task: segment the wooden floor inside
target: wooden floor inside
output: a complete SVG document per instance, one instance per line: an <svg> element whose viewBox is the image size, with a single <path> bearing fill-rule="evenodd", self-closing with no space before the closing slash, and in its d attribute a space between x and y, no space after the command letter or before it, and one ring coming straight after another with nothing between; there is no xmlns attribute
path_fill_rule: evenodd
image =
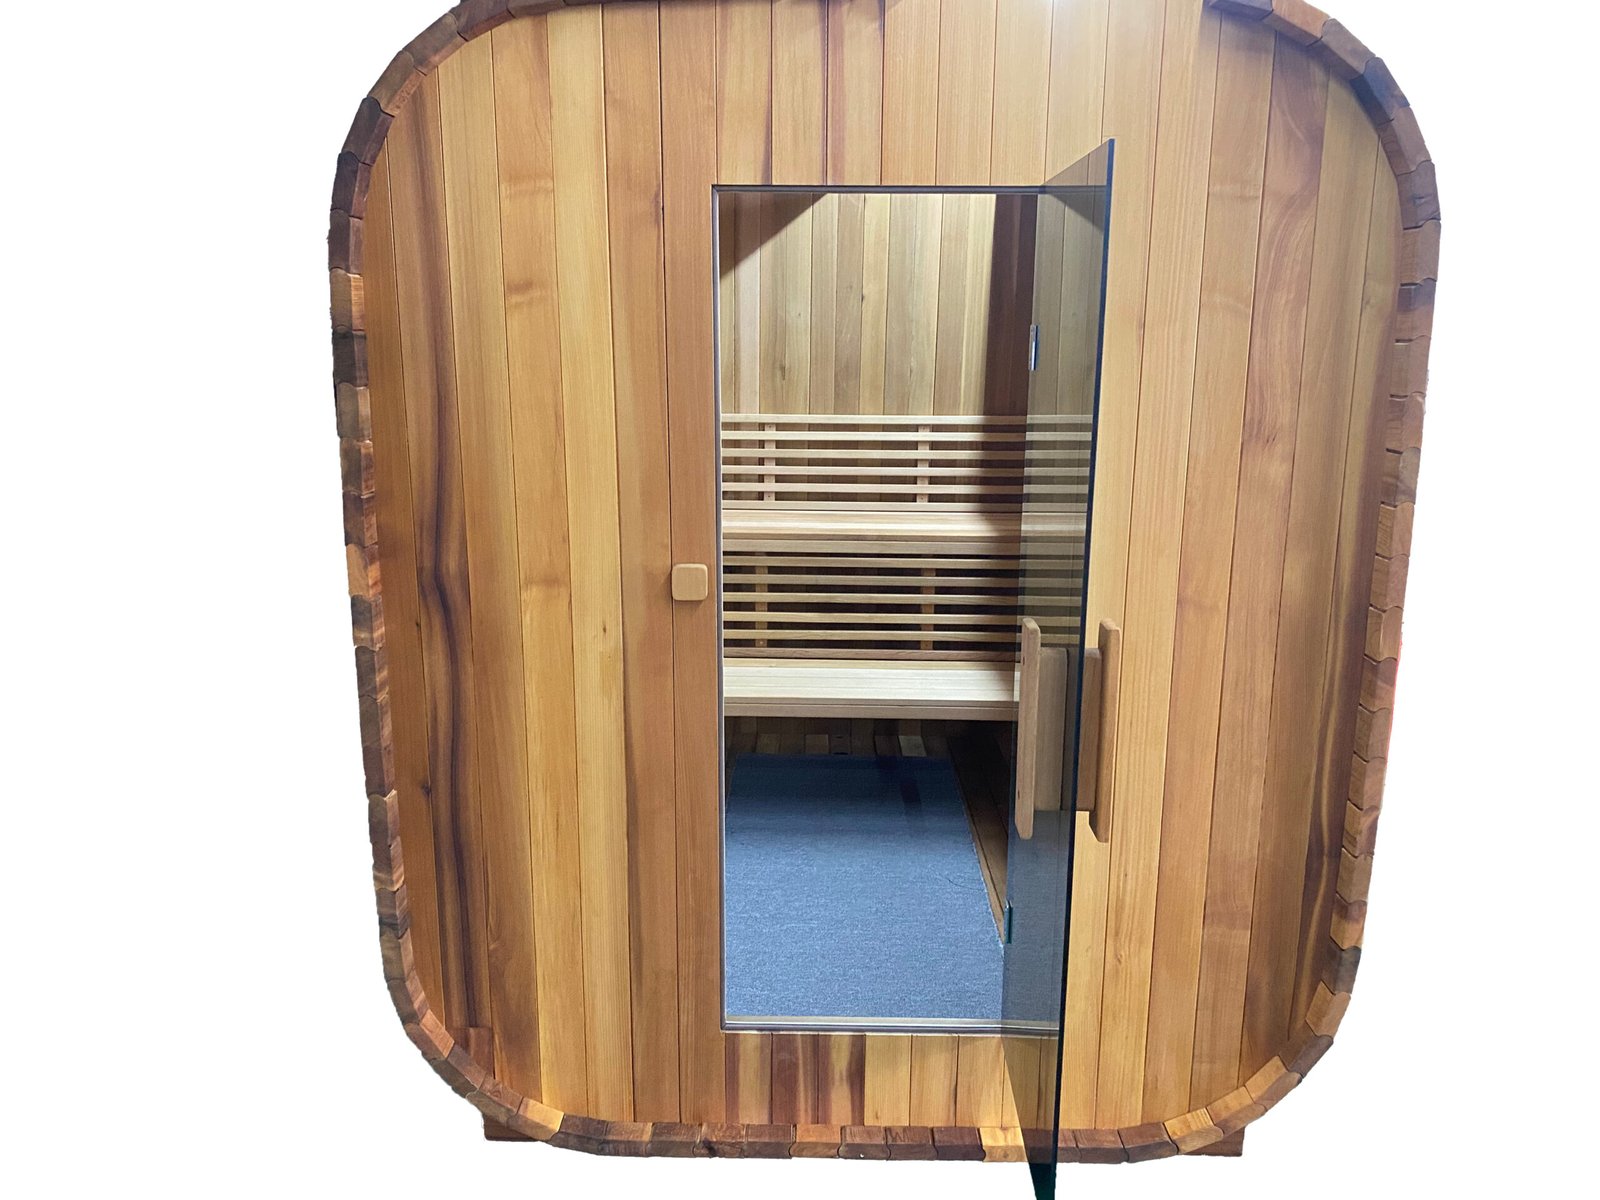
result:
<svg viewBox="0 0 1600 1200"><path fill-rule="evenodd" d="M931 757L951 760L966 810L997 933L1001 931L1006 888L1006 864L1014 725L1002 722L865 719L833 719L743 716L726 719L726 767L730 776L735 758L744 754L803 755L874 755L882 757Z"/></svg>

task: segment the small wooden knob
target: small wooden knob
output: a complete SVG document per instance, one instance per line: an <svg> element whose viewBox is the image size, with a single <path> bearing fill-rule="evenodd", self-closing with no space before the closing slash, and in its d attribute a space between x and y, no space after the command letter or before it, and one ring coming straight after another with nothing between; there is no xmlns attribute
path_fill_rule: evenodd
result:
<svg viewBox="0 0 1600 1200"><path fill-rule="evenodd" d="M701 602L709 597L709 570L705 564L688 563L674 565L671 575L671 592L673 600L679 602Z"/></svg>

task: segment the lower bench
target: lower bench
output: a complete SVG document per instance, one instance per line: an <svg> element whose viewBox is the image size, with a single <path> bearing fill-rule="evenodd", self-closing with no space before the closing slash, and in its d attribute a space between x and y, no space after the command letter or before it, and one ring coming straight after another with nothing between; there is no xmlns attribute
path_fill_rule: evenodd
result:
<svg viewBox="0 0 1600 1200"><path fill-rule="evenodd" d="M1009 721L1017 718L1017 668L1013 662L943 660L897 660L739 657L724 660L724 707L726 716Z"/></svg>

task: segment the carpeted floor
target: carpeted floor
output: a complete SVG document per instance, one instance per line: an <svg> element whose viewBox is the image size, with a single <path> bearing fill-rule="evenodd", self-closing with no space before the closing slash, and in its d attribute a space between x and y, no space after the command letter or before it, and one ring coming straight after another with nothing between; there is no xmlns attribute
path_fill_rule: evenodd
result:
<svg viewBox="0 0 1600 1200"><path fill-rule="evenodd" d="M729 1017L880 1018L894 1020L999 1020L1001 1006L1002 954L956 778L949 762L937 759L743 755L731 773L726 819L725 892L726 1004Z"/></svg>

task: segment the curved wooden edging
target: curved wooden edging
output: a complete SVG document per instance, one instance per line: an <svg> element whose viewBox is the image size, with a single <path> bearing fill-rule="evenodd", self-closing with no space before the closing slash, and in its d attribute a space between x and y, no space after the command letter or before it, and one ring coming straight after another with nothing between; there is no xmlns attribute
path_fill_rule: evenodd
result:
<svg viewBox="0 0 1600 1200"><path fill-rule="evenodd" d="M1017 1130L609 1122L563 1113L513 1091L485 1071L434 1015L413 963L390 735L362 284L362 223L371 171L395 115L421 80L466 41L512 18L600 0L467 0L437 20L397 54L359 107L339 158L334 183L329 242L336 400L363 750L384 974L403 1026L436 1071L488 1118L526 1137L593 1153L680 1156L899 1158L1020 1160L1024 1153ZM1382 796L1418 470L1440 236L1440 213L1434 167L1413 111L1385 64L1336 20L1302 0L1204 0L1207 5L1238 19L1260 21L1310 50L1353 88L1376 128L1397 180L1403 229L1395 329L1388 362L1389 401L1372 592L1342 856L1323 977L1304 1022L1283 1051L1242 1086L1206 1106L1168 1120L1119 1130L1062 1131L1062 1161L1107 1162L1140 1161L1202 1150L1241 1130L1287 1095L1326 1052L1349 1003L1359 959L1376 827Z"/></svg>

